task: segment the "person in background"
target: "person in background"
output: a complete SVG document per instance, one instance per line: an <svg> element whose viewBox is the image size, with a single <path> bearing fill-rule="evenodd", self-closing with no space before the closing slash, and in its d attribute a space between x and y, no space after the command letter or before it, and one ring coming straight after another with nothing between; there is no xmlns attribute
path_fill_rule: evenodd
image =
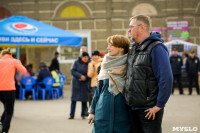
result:
<svg viewBox="0 0 200 133"><path fill-rule="evenodd" d="M87 47L85 46L81 46L80 49L80 56L83 52L87 52L88 53Z"/></svg>
<svg viewBox="0 0 200 133"><path fill-rule="evenodd" d="M71 89L71 108L70 115L69 119L74 119L75 110L77 101L81 101L82 103L81 117L84 119L86 114L85 114L87 106L87 102L89 97L89 77L87 75L89 59L89 56L87 52L83 52L74 63L72 66L71 71L72 76Z"/></svg>
<svg viewBox="0 0 200 133"><path fill-rule="evenodd" d="M188 53L184 53L183 56L183 66L186 67L186 62L188 57Z"/></svg>
<svg viewBox="0 0 200 133"><path fill-rule="evenodd" d="M184 94L181 80L181 75L182 71L181 73L183 63L182 61L182 57L178 55L178 52L176 48L173 48L172 51L172 56L170 58L170 62L173 75L173 80L174 78L173 82L172 95L174 92L175 79L177 81L179 90L179 94L182 95Z"/></svg>
<svg viewBox="0 0 200 133"><path fill-rule="evenodd" d="M15 86L15 82L14 78L16 69L23 74L26 74L27 72L26 68L25 68L19 60L13 58L11 54L9 47L8 49L1 50L0 69L0 82L0 100L3 104L4 106L4 110L0 120L0 127L2 127L2 129L0 129L0 132L4 133L8 133L10 128L10 123L13 115L15 98L15 90L16 90Z"/></svg>
<svg viewBox="0 0 200 133"><path fill-rule="evenodd" d="M27 71L27 73L25 74L23 74L17 70L16 71L15 77L16 83L16 98L19 99L19 90L21 83L22 80L27 77L30 77L30 75L28 71L27 66L25 67ZM26 93L26 96L28 93L30 92Z"/></svg>
<svg viewBox="0 0 200 133"><path fill-rule="evenodd" d="M88 85L89 89L89 93L88 91L89 95L89 104L90 106L90 102L93 96L93 93L91 88L90 87L91 82L90 84L91 80L90 78L89 80L89 85L88 83L89 87ZM88 50L86 46L81 46L80 49L80 55L84 52L88 53ZM86 109L85 116L86 116L90 115L88 113L88 107L86 103ZM89 61L90 63L90 59L91 59L89 55Z"/></svg>
<svg viewBox="0 0 200 133"><path fill-rule="evenodd" d="M151 26L151 21L149 16L143 15L136 15L130 19L129 27L128 31L132 39L135 43L132 47L128 54L127 68L127 72L125 88L124 94L127 104L130 106L131 110L130 112L131 116L133 131L132 133L162 133L162 121L164 110L165 105L169 99L172 89L173 81L173 77L168 55L168 51L163 42L165 41L161 38L161 34L157 32L150 32Z"/></svg>
<svg viewBox="0 0 200 133"><path fill-rule="evenodd" d="M199 89L198 78L200 77L198 77L200 73L199 70L200 72L200 65L199 58L195 56L195 52L193 50L192 52L191 50L190 55L187 59L186 64L186 68L189 80L189 95L193 94L192 93L193 81L195 82L196 91L199 96Z"/></svg>
<svg viewBox="0 0 200 133"><path fill-rule="evenodd" d="M131 123L129 118L128 109L125 99L122 93L123 93L125 84L126 69L127 67L126 63L127 61L127 54L129 50L130 42L128 38L124 36L120 35L114 35L107 38L108 47L107 48L108 52L105 56L102 63L102 67L98 76L99 82L98 88L96 89L92 104L89 111L88 122L89 124L93 119L94 125L92 132L95 133L130 133L131 131Z"/></svg>
<svg viewBox="0 0 200 133"><path fill-rule="evenodd" d="M30 76L34 76L35 75L32 69L33 67L33 65L32 64L28 64L26 67L28 72L30 75Z"/></svg>
<svg viewBox="0 0 200 133"><path fill-rule="evenodd" d="M98 74L97 72L99 67L100 67L102 61L99 56L99 51L93 51L92 53L92 57L90 62L88 66L88 70L87 74L89 78L90 76L91 80L91 82L90 89L91 87L93 92L89 99L89 105L91 105L91 102L93 98L93 96L96 90L97 86L96 81L96 77L97 79Z"/></svg>
<svg viewBox="0 0 200 133"><path fill-rule="evenodd" d="M51 64L49 68L49 70L58 69L56 70L60 71L59 60L58 62L59 53L57 52L56 51L54 55L56 56L52 59Z"/></svg>
<svg viewBox="0 0 200 133"><path fill-rule="evenodd" d="M93 51L92 54L92 59L89 64L88 66L88 70L87 74L89 78L90 76L91 80L91 85L93 92L94 94L95 92L97 87L96 80L96 79L98 75L97 70L99 66L100 66L102 61L99 56L99 51Z"/></svg>
<svg viewBox="0 0 200 133"><path fill-rule="evenodd" d="M59 87L60 85L59 81L58 70L56 69L52 70L51 71L52 77L54 78L56 83L53 84L53 87Z"/></svg>
<svg viewBox="0 0 200 133"><path fill-rule="evenodd" d="M38 82L42 82L44 78L49 77L47 76L52 76L51 72L49 71L45 63L41 63L40 70L40 71L37 78L36 84L38 84ZM43 84L39 85L43 88L44 88L44 85Z"/></svg>

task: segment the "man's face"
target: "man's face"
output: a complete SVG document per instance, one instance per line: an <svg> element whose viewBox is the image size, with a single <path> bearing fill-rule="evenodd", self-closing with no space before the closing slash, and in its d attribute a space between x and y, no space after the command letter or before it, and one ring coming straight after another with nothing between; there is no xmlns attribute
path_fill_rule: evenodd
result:
<svg viewBox="0 0 200 133"><path fill-rule="evenodd" d="M88 53L87 49L85 48L81 48L80 51L80 53L87 52Z"/></svg>
<svg viewBox="0 0 200 133"><path fill-rule="evenodd" d="M196 53L190 53L190 57L193 58L194 58L195 54Z"/></svg>
<svg viewBox="0 0 200 133"><path fill-rule="evenodd" d="M176 56L178 55L178 51L177 50L173 50L172 53L175 57Z"/></svg>
<svg viewBox="0 0 200 133"><path fill-rule="evenodd" d="M141 24L140 24L135 20L137 19L132 19L130 22L128 32L131 37L131 39L137 43L139 43L137 41L139 37L139 29Z"/></svg>
<svg viewBox="0 0 200 133"><path fill-rule="evenodd" d="M57 59L59 56L59 54L54 55L56 56Z"/></svg>

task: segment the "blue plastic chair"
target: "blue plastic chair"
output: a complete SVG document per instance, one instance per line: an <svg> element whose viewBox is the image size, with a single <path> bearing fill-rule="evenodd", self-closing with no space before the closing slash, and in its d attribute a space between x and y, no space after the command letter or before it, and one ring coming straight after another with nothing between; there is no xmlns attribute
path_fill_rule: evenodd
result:
<svg viewBox="0 0 200 133"><path fill-rule="evenodd" d="M55 94L54 92L56 92L56 97L58 100L60 97L60 86L52 86L53 90L53 95ZM54 78L54 83L57 83L55 79Z"/></svg>
<svg viewBox="0 0 200 133"><path fill-rule="evenodd" d="M56 87L53 87L53 96L55 91L56 92L56 96L58 96L55 98L59 99L60 97L60 86Z"/></svg>
<svg viewBox="0 0 200 133"><path fill-rule="evenodd" d="M66 81L66 77L63 75L59 75L60 89L59 93L60 91L60 96L63 97L63 92L64 84Z"/></svg>
<svg viewBox="0 0 200 133"><path fill-rule="evenodd" d="M38 82L37 87L37 100L39 97L39 93L41 90L42 94L42 100L45 100L46 91L48 91L49 99L52 99L50 98L54 99L53 91L53 87L52 87L54 82L55 82L54 78L49 76L49 77L44 78L42 82ZM43 84L44 86L44 88L43 88L39 85Z"/></svg>
<svg viewBox="0 0 200 133"><path fill-rule="evenodd" d="M21 100L24 100L25 95L26 91L32 91L32 95L34 101L35 99L35 95L36 97L35 93L36 89L35 91L36 80L34 78L30 77L28 77L24 78L21 82L20 89L19 99Z"/></svg>

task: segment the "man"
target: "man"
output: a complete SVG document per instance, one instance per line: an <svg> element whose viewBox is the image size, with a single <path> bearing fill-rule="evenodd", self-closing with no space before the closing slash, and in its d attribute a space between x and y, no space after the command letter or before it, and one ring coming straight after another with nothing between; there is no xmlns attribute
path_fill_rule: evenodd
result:
<svg viewBox="0 0 200 133"><path fill-rule="evenodd" d="M175 81L176 80L178 84L179 92L180 95L183 95L184 94L183 91L181 79L181 68L183 64L182 59L182 57L178 55L178 52L176 48L173 48L172 51L172 56L170 58L170 62L173 74L174 81ZM174 92L174 83L173 81L172 95Z"/></svg>
<svg viewBox="0 0 200 133"><path fill-rule="evenodd" d="M80 49L80 56L83 52L87 52L88 53L87 47L85 46L81 46Z"/></svg>
<svg viewBox="0 0 200 133"><path fill-rule="evenodd" d="M186 69L188 74L189 82L189 95L193 94L192 93L193 80L194 80L196 88L196 91L199 96L199 89L198 78L198 74L200 69L199 58L195 56L195 52L193 51L191 51L190 55L187 60L186 63Z"/></svg>
<svg viewBox="0 0 200 133"><path fill-rule="evenodd" d="M52 59L50 67L49 66L50 71L53 70L58 69L56 70L60 71L59 63L57 58L59 57L59 53L57 52L55 52L55 57Z"/></svg>
<svg viewBox="0 0 200 133"><path fill-rule="evenodd" d="M133 133L161 133L162 131L161 125L164 111L164 107L171 93L173 81L172 73L169 61L167 48L163 45L163 41L160 34L156 32L149 33L151 23L149 17L144 15L138 15L131 18L128 32L135 43L132 48L128 53L127 70L127 76L124 94L127 104L131 107L131 111L130 111L133 129Z"/></svg>

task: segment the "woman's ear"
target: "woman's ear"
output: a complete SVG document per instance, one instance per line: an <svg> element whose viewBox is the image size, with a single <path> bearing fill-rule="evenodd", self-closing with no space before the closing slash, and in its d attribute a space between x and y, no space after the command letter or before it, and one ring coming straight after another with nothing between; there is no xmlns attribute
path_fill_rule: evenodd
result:
<svg viewBox="0 0 200 133"><path fill-rule="evenodd" d="M124 53L124 48L120 48L120 51L123 55Z"/></svg>

